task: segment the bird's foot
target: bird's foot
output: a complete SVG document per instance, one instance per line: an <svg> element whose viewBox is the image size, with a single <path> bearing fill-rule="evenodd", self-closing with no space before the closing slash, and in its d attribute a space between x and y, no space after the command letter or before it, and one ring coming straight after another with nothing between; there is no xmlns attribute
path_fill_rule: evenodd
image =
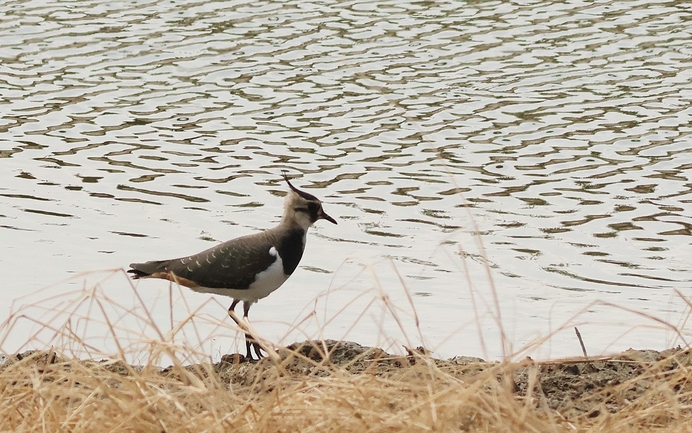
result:
<svg viewBox="0 0 692 433"><path fill-rule="evenodd" d="M280 361L279 352L274 348L267 346L266 341L262 344L257 341L250 335L246 333L246 349L247 353L246 358L251 362L258 362L267 357L274 361ZM253 351L256 357L257 358L253 357Z"/></svg>
<svg viewBox="0 0 692 433"><path fill-rule="evenodd" d="M258 361L265 357L262 353L262 349L266 351L251 335L247 334L245 335L246 343L246 349L247 353L246 358L252 361ZM257 358L255 359L252 354L253 349Z"/></svg>
<svg viewBox="0 0 692 433"><path fill-rule="evenodd" d="M253 337L251 328L247 317L243 317L244 321L238 318L231 307L229 310L229 315L236 324L244 333L246 345L246 354L245 358L252 362L258 361L264 358L262 351L269 353L259 342L257 338ZM254 356L252 355L254 350Z"/></svg>

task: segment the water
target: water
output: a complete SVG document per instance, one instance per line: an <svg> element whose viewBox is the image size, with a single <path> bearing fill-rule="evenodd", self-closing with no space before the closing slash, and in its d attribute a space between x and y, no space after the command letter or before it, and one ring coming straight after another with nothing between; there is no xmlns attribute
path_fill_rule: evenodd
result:
<svg viewBox="0 0 692 433"><path fill-rule="evenodd" d="M623 2L280 2L204 1L57 2L17 1L0 5L0 263L5 279L0 292L2 318L29 300L20 296L51 287L29 299L39 303L90 284L102 276L80 274L88 270L120 268L134 261L184 256L231 238L273 226L282 212L282 169L295 177L295 184L324 199L326 211L340 221L338 227L319 223L310 231L307 251L296 274L278 291L252 308L253 323L269 340L288 343L307 337L347 338L397 351L403 344L425 344L439 356L474 355L496 359L510 352L544 358L582 353L572 329L578 325L590 353L685 344L692 272L690 174L692 166L692 7L681 2L627 1ZM136 287L157 315L168 321L168 284L146 280ZM188 304L221 321L230 298L208 303L209 296L182 291L173 304ZM126 306L135 301L122 274L106 292ZM219 354L236 348L210 335ZM682 330L681 335L652 319L660 319ZM19 343L13 337L2 346L6 352Z"/></svg>

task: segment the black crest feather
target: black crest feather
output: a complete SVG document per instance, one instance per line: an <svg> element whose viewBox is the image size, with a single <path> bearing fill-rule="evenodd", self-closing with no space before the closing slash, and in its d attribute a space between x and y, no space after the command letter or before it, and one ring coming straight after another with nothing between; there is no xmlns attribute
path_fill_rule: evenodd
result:
<svg viewBox="0 0 692 433"><path fill-rule="evenodd" d="M300 190L293 186L290 181L288 177L287 172L283 171L282 174L284 179L287 183L291 190L295 192L302 197L307 200L315 201L319 201L316 197L306 192Z"/></svg>

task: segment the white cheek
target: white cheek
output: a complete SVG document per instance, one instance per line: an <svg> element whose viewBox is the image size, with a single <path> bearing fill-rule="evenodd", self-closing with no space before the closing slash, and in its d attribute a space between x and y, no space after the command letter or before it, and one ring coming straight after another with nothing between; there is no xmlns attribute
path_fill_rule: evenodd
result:
<svg viewBox="0 0 692 433"><path fill-rule="evenodd" d="M296 212L295 216L295 220L298 225L302 228L307 231L307 230L312 224L308 215L304 212Z"/></svg>

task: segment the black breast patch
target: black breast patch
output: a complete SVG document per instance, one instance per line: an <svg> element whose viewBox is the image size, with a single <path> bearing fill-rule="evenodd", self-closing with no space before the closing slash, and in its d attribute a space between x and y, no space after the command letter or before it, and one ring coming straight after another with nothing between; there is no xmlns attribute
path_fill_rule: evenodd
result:
<svg viewBox="0 0 692 433"><path fill-rule="evenodd" d="M276 248L282 260L284 273L287 275L291 275L297 267L302 257L304 249L303 239L305 235L305 231L301 229L294 229L284 234L279 240Z"/></svg>

